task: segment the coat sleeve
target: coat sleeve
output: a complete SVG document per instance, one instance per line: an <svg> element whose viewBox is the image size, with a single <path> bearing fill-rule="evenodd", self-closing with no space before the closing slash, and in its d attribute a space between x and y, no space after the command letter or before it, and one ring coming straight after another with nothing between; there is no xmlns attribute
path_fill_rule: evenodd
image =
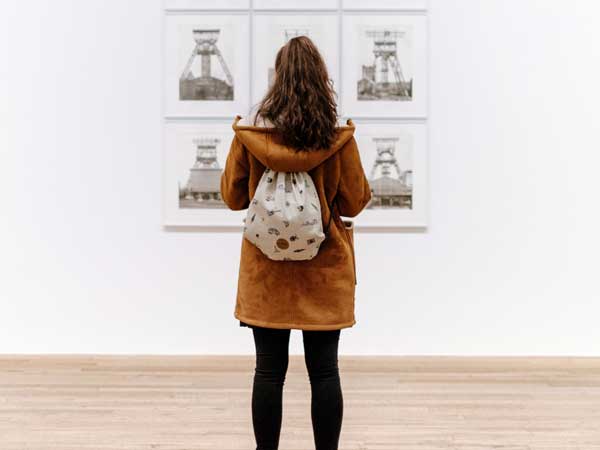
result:
<svg viewBox="0 0 600 450"><path fill-rule="evenodd" d="M360 213L370 200L372 195L370 187L363 167L355 138L353 136L344 146L340 151L341 170L340 179L337 196L337 202L340 215L347 217L354 217Z"/></svg>
<svg viewBox="0 0 600 450"><path fill-rule="evenodd" d="M220 181L220 188L222 199L231 210L241 210L246 209L249 205L249 189L248 185L249 173L249 164L246 151L238 137L234 134L226 160L225 167L222 173Z"/></svg>

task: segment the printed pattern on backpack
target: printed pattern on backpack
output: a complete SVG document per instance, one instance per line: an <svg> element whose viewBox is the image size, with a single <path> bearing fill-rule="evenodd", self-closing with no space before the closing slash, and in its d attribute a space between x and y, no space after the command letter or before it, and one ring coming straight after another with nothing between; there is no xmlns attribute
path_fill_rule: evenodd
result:
<svg viewBox="0 0 600 450"><path fill-rule="evenodd" d="M254 196L251 201L244 221L243 236L255 245L270 259L287 261L292 260L305 260L314 258L318 252L320 245L325 238L321 217L321 206L313 180L307 172L279 172L266 168L257 186Z"/></svg>

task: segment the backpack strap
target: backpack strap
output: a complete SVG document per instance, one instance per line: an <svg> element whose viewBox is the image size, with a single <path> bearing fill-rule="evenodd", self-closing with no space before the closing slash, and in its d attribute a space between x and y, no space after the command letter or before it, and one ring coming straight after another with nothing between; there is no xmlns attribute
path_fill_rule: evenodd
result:
<svg viewBox="0 0 600 450"><path fill-rule="evenodd" d="M337 191L336 193L332 199L331 203L329 206L330 214L328 222L324 231L324 234L327 234L329 230L331 222L333 215L334 215L333 210L334 202L336 206L337 204Z"/></svg>

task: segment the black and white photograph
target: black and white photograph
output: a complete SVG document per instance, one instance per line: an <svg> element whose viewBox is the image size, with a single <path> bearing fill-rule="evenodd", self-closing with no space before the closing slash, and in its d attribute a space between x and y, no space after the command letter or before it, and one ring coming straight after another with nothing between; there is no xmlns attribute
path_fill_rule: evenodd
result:
<svg viewBox="0 0 600 450"><path fill-rule="evenodd" d="M366 208L401 208L412 209L412 178L413 174L412 165L413 144L411 135L401 135L396 136L372 136L370 145L364 145L363 150L368 165L367 174L372 193L372 198ZM373 147L376 152L373 157Z"/></svg>
<svg viewBox="0 0 600 450"><path fill-rule="evenodd" d="M200 26L192 30L192 34L195 45L185 66L180 76L179 83L179 100L187 100L206 101L211 100L232 101L234 97L234 80L217 42L221 33L221 28Z"/></svg>
<svg viewBox="0 0 600 450"><path fill-rule="evenodd" d="M226 213L226 206L220 194L220 180L233 135L230 123L222 122L203 123L192 122L190 123L167 123L165 133L164 164L164 189L163 198L166 223L172 225L192 225L199 226L209 224L226 225L236 219Z"/></svg>
<svg viewBox="0 0 600 450"><path fill-rule="evenodd" d="M411 68L408 64L410 60L410 29L404 30L393 27L384 27L370 28L360 31L368 39L368 50L364 52L370 56L368 64L361 63L361 76L356 85L356 96L359 101L380 101L384 100L397 101L412 101L412 87L413 81Z"/></svg>
<svg viewBox="0 0 600 450"><path fill-rule="evenodd" d="M245 74L248 66L248 16L244 14L219 15L209 14L202 15L173 13L166 16L165 44L165 103L167 116L221 116L228 117L248 105L248 78Z"/></svg>
<svg viewBox="0 0 600 450"><path fill-rule="evenodd" d="M338 48L339 38L337 30L338 18L337 14L289 14L285 15L277 14L256 14L254 18L253 77L253 104L258 103L272 83L274 74L274 62L277 51L292 38L301 35L306 35L317 44L327 66L327 68L335 90L339 87L339 55Z"/></svg>
<svg viewBox="0 0 600 450"><path fill-rule="evenodd" d="M219 184L221 176L223 172L216 149L221 145L222 137L215 136L211 133L199 133L189 137L188 146L192 145L195 151L195 156L193 165L189 168L189 174L180 179L178 187L179 208L224 208L226 206L221 197ZM181 138L185 140L185 135ZM179 144L184 145L184 141Z"/></svg>
<svg viewBox="0 0 600 450"><path fill-rule="evenodd" d="M426 49L425 16L392 13L388 15L348 15L344 17L342 56L343 92L343 114L355 117L419 117L425 115L427 82L426 71Z"/></svg>
<svg viewBox="0 0 600 450"><path fill-rule="evenodd" d="M427 222L428 197L427 148L426 125L417 123L367 123L356 120L357 130L355 134L363 167L371 190L371 198L364 211L356 220L358 225L385 226L424 226Z"/></svg>

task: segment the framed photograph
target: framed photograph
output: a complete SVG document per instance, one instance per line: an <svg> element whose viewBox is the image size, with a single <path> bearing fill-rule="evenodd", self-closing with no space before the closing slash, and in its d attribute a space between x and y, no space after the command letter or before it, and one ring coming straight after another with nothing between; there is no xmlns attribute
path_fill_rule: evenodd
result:
<svg viewBox="0 0 600 450"><path fill-rule="evenodd" d="M279 49L292 38L301 35L305 35L315 42L325 61L336 92L339 85L339 54L338 16L331 14L294 15L266 14L258 14L254 16L253 83L253 94L252 103L255 104L262 99L273 79L275 58Z"/></svg>
<svg viewBox="0 0 600 450"><path fill-rule="evenodd" d="M230 118L248 109L249 95L249 81L248 77L249 59L249 14L226 14L228 15L204 14L167 14L165 18L164 75L164 104L166 117L225 117Z"/></svg>
<svg viewBox="0 0 600 450"><path fill-rule="evenodd" d="M231 211L222 200L220 192L220 180L234 133L231 127L231 122L204 122L170 122L165 124L163 165L164 169L163 182L163 225L168 226L225 226L242 227L245 211Z"/></svg>
<svg viewBox="0 0 600 450"><path fill-rule="evenodd" d="M415 11L425 11L427 8L427 0L370 0L367 5L364 0L342 0L342 8L349 10L363 10L367 9L372 10L392 10Z"/></svg>
<svg viewBox="0 0 600 450"><path fill-rule="evenodd" d="M221 10L226 9L248 9L250 6L250 0L221 0L217 1L211 0L163 0L164 9L168 11L189 10L210 10L217 9Z"/></svg>
<svg viewBox="0 0 600 450"><path fill-rule="evenodd" d="M393 118L424 118L427 113L427 19L425 15L391 13L384 15L356 14L346 15L343 20L342 71L342 109L344 115L352 117Z"/></svg>
<svg viewBox="0 0 600 450"><path fill-rule="evenodd" d="M429 195L428 184L427 130L425 123L368 123L355 120L356 129L355 136L361 157L361 161L371 188L372 198L368 205L354 220L357 227L426 227L428 222Z"/></svg>
<svg viewBox="0 0 600 450"><path fill-rule="evenodd" d="M253 9L258 10L270 9L275 10L299 10L303 9L320 10L325 10L329 9L334 10L338 8L338 0L253 0Z"/></svg>

